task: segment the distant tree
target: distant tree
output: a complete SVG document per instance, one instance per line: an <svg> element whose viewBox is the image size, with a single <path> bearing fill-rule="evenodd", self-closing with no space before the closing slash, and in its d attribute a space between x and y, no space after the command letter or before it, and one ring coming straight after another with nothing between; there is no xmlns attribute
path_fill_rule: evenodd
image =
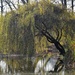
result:
<svg viewBox="0 0 75 75"><path fill-rule="evenodd" d="M29 0L21 0L23 4L25 4L29 2Z"/></svg>
<svg viewBox="0 0 75 75"><path fill-rule="evenodd" d="M62 5L64 9L67 8L67 1L65 0L61 0Z"/></svg>
<svg viewBox="0 0 75 75"><path fill-rule="evenodd" d="M63 0L61 0L62 6L63 4Z"/></svg>
<svg viewBox="0 0 75 75"><path fill-rule="evenodd" d="M3 14L3 0L1 0L1 14Z"/></svg>
<svg viewBox="0 0 75 75"><path fill-rule="evenodd" d="M64 1L64 5L66 8L67 4L67 1L65 0Z"/></svg>
<svg viewBox="0 0 75 75"><path fill-rule="evenodd" d="M62 5L65 7L67 7L67 0L61 0ZM72 7L72 11L73 13L74 5L74 0L70 0L71 2L71 6L72 4L71 9Z"/></svg>
<svg viewBox="0 0 75 75"><path fill-rule="evenodd" d="M75 0L72 0L72 11L73 13L74 5L74 3L73 5L74 1Z"/></svg>
<svg viewBox="0 0 75 75"><path fill-rule="evenodd" d="M10 0L2 0L0 1L1 5L0 7L1 9L1 14L5 13L4 12L4 8L7 4L9 6L10 10L17 9L17 8L14 3ZM18 0L18 2L19 4L19 0ZM5 4L6 4L6 5L5 6Z"/></svg>
<svg viewBox="0 0 75 75"><path fill-rule="evenodd" d="M12 6L16 9L17 9L15 5L12 1L9 0L5 0L6 4L7 3L11 10L13 10ZM12 4L12 5L11 6L11 4Z"/></svg>
<svg viewBox="0 0 75 75"><path fill-rule="evenodd" d="M24 5L26 3L25 0L21 0Z"/></svg>

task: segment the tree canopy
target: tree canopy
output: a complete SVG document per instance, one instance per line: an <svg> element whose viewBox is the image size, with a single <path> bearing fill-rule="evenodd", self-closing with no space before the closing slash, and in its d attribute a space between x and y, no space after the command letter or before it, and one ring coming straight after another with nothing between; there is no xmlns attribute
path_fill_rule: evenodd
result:
<svg viewBox="0 0 75 75"><path fill-rule="evenodd" d="M34 2L33 4L21 5L20 6L17 10L9 12L4 16L0 18L0 52L3 53L16 53L23 54L27 56L33 56L35 52L42 53L45 49L46 51L47 46L51 45L51 43L49 43L45 37L36 29L35 25L41 28L43 28L42 22L43 23L46 25L46 26L48 30L51 34L52 35L56 38L57 32L58 31L56 30L61 31L62 28L62 40L61 38L60 42L64 47L66 50L67 52L68 50L68 49L74 52L73 53L75 56L75 33L74 35L75 31L74 27L75 22L75 18L74 14L71 14L73 13L67 11L67 9L62 8L62 5L57 5L53 4L48 1L40 1L38 4ZM38 18L35 19L35 15L37 15ZM39 17L39 21L38 19Z"/></svg>

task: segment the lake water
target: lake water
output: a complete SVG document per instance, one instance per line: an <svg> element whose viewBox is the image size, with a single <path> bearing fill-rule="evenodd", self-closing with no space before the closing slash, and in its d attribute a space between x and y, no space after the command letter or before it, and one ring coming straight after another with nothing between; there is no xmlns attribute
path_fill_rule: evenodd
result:
<svg viewBox="0 0 75 75"><path fill-rule="evenodd" d="M18 58L14 57L12 58L1 58L0 61L0 75L35 75L34 72L34 67L33 62L34 62L32 58L31 59L29 58L30 59L23 57L16 57ZM70 70L64 72L62 71L59 73L49 73L46 75L75 75L75 71L73 70L68 71ZM39 73L38 75L40 75ZM44 75L44 74L43 73L43 75Z"/></svg>

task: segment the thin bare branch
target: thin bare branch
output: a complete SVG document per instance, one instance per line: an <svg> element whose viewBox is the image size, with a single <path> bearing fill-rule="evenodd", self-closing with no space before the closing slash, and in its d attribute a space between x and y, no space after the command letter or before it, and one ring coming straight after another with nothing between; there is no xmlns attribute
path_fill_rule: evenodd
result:
<svg viewBox="0 0 75 75"><path fill-rule="evenodd" d="M16 10L17 9L13 2L10 1L10 2L13 6Z"/></svg>
<svg viewBox="0 0 75 75"><path fill-rule="evenodd" d="M5 0L6 4L7 3L11 10L13 10L9 2Z"/></svg>
<svg viewBox="0 0 75 75"><path fill-rule="evenodd" d="M42 23L44 26L47 31L47 26L43 21Z"/></svg>

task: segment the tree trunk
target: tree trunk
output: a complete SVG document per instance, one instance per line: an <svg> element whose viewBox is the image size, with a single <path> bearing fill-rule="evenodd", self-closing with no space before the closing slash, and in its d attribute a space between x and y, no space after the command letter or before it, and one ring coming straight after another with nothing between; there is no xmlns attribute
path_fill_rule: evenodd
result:
<svg viewBox="0 0 75 75"><path fill-rule="evenodd" d="M25 0L21 0L24 5L26 3Z"/></svg>
<svg viewBox="0 0 75 75"><path fill-rule="evenodd" d="M74 0L72 0L72 13L73 11L74 5L73 4Z"/></svg>
<svg viewBox="0 0 75 75"><path fill-rule="evenodd" d="M68 1L64 0L64 7L67 8L67 2Z"/></svg>
<svg viewBox="0 0 75 75"><path fill-rule="evenodd" d="M29 1L30 0L26 0L28 4Z"/></svg>
<svg viewBox="0 0 75 75"><path fill-rule="evenodd" d="M3 13L3 0L1 0L1 16Z"/></svg>
<svg viewBox="0 0 75 75"><path fill-rule="evenodd" d="M63 0L61 0L62 6L63 4Z"/></svg>

